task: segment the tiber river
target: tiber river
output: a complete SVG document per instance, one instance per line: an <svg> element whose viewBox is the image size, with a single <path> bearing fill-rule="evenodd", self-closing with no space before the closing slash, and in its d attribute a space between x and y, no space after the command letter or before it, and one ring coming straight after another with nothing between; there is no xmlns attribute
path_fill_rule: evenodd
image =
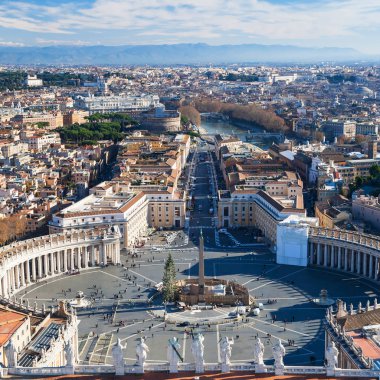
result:
<svg viewBox="0 0 380 380"><path fill-rule="evenodd" d="M243 141L246 141L246 137L249 136L249 132L248 128L243 128L237 123L230 121L218 121L202 119L201 127L201 131L204 130L207 134L212 135L218 134L231 135L235 135ZM253 137L249 142L263 149L267 149L271 145L272 141L263 141L260 139L256 139ZM260 132L264 131L259 127L253 126L249 128L253 131Z"/></svg>

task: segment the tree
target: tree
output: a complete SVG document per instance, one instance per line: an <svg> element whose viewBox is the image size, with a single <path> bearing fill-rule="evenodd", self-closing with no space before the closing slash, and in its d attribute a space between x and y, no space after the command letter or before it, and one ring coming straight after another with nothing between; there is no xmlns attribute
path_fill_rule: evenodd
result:
<svg viewBox="0 0 380 380"><path fill-rule="evenodd" d="M315 140L319 142L322 142L324 137L324 133L321 131L316 131L315 134Z"/></svg>
<svg viewBox="0 0 380 380"><path fill-rule="evenodd" d="M355 185L356 189L358 189L363 185L363 181L364 182L362 177L358 176L356 177L355 178Z"/></svg>
<svg viewBox="0 0 380 380"><path fill-rule="evenodd" d="M363 135L359 134L358 133L355 137L355 142L358 144L362 143L368 140L368 136Z"/></svg>
<svg viewBox="0 0 380 380"><path fill-rule="evenodd" d="M371 176L371 177L375 178L379 176L380 174L380 166L376 164L375 164L370 167L369 172Z"/></svg>
<svg viewBox="0 0 380 380"><path fill-rule="evenodd" d="M162 279L163 287L163 298L164 302L171 302L175 300L176 292L176 274L174 262L171 253L169 253L165 265L164 270L163 281Z"/></svg>
<svg viewBox="0 0 380 380"><path fill-rule="evenodd" d="M200 114L197 110L197 109L192 106L188 105L190 106L184 106L180 107L179 111L181 112L181 115L189 120L194 124L198 126L200 126L201 122L201 118Z"/></svg>

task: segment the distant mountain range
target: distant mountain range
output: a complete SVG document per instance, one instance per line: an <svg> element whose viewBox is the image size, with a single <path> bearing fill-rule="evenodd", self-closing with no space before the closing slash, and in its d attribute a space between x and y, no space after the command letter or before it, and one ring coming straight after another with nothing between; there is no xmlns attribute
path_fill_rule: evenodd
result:
<svg viewBox="0 0 380 380"><path fill-rule="evenodd" d="M313 48L282 45L262 45L258 44L226 45L213 46L205 44L175 44L171 45L142 45L104 46L100 45L92 46L66 46L26 47L0 47L0 64L57 64L79 65L88 64L92 65L99 64L131 65L200 64L262 63L306 63L326 61L334 61L339 62L361 60L373 60L377 57L368 57L353 49L347 48Z"/></svg>

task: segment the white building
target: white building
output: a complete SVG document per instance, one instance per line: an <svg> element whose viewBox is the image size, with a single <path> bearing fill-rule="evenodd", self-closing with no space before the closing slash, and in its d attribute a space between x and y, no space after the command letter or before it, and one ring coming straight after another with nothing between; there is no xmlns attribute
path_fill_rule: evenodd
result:
<svg viewBox="0 0 380 380"><path fill-rule="evenodd" d="M279 264L302 266L308 266L308 239L310 226L318 226L318 218L301 217L296 215L290 215L288 218L278 223L277 228L276 262Z"/></svg>
<svg viewBox="0 0 380 380"><path fill-rule="evenodd" d="M35 75L28 75L25 81L26 86L29 87L39 87L43 86L43 82L42 79L37 78L37 76Z"/></svg>
<svg viewBox="0 0 380 380"><path fill-rule="evenodd" d="M89 111L90 114L97 113L120 112L139 113L143 111L146 111L159 105L159 97L156 95L151 95L131 96L127 95L113 96L98 96L90 95L85 97L81 96L75 99L75 107Z"/></svg>

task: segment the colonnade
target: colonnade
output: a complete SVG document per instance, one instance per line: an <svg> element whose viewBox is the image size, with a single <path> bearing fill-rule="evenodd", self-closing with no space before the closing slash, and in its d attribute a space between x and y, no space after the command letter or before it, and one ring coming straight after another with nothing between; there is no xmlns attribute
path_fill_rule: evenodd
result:
<svg viewBox="0 0 380 380"><path fill-rule="evenodd" d="M65 273L70 274L74 274L82 270L101 265L120 263L120 236L112 232L106 233L103 231L100 233L78 231L70 234L75 237L64 234L50 235L47 237L33 239L4 247L0 249L0 295L8 299L12 294L29 285L40 280Z"/></svg>
<svg viewBox="0 0 380 380"><path fill-rule="evenodd" d="M376 248L370 245L344 240L337 239L330 236L310 235L308 243L308 249L309 265L316 265L332 269L341 270L359 275L367 278L371 280L380 281L380 251Z"/></svg>

